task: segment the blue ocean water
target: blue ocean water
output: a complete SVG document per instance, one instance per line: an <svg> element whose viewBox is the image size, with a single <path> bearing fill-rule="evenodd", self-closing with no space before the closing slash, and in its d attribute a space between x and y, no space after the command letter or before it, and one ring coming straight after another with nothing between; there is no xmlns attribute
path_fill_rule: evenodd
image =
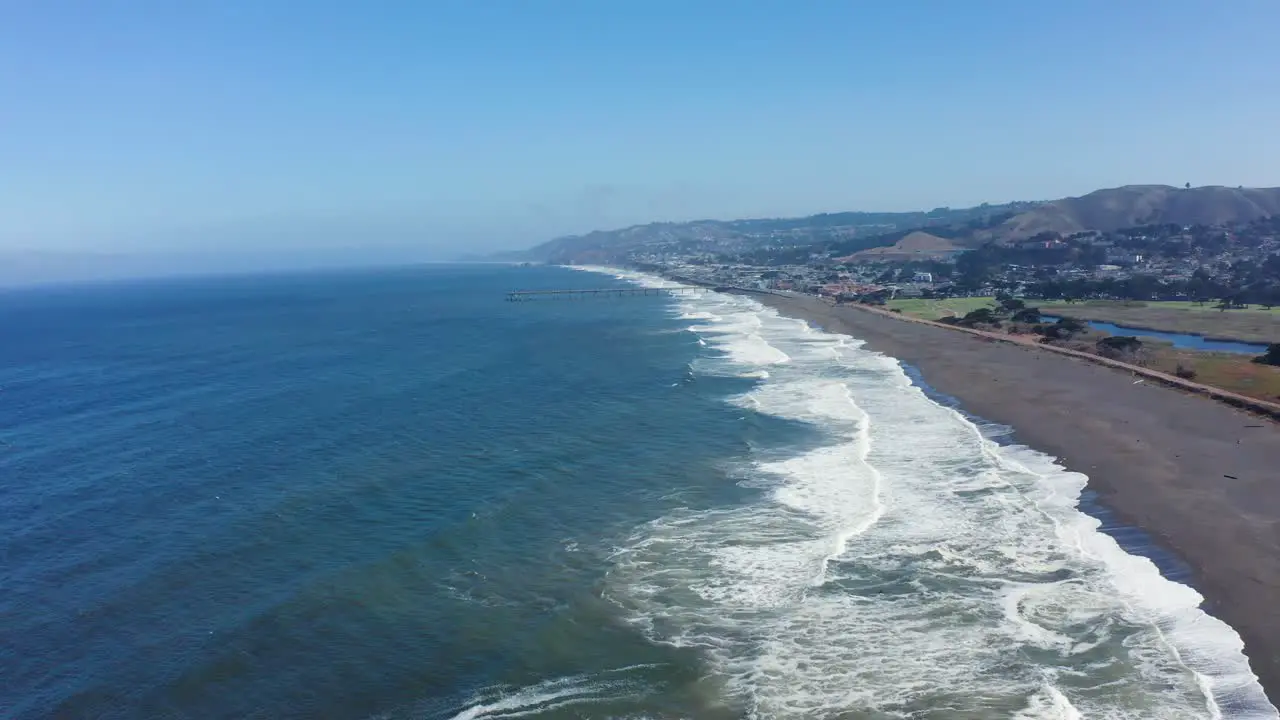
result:
<svg viewBox="0 0 1280 720"><path fill-rule="evenodd" d="M445 266L387 271L205 279L13 291L0 296L0 713L17 718L696 718L1067 717L1104 711L1115 717L1271 717L1230 629L1200 612L1195 591L1162 578L1152 563L1126 554L1076 507L1084 481L1028 449L998 448L967 419L925 397L896 363L740 298L707 293L695 297L504 303L506 290L658 282L650 278L507 266Z"/></svg>
<svg viewBox="0 0 1280 720"><path fill-rule="evenodd" d="M0 559L3 569L0 705L19 717L363 717L434 700L446 706L479 687L589 671L613 655L679 668L679 652L652 646L612 623L598 596L608 542L674 504L710 505L734 494L716 463L743 450L734 410L715 401L716 385L728 391L747 382L723 379L685 386L694 343L650 304L505 304L502 293L514 287L608 285L618 281L565 271L474 267L355 274L237 278L14 292L0 298ZM547 645L534 660L509 651L520 644Z"/></svg>

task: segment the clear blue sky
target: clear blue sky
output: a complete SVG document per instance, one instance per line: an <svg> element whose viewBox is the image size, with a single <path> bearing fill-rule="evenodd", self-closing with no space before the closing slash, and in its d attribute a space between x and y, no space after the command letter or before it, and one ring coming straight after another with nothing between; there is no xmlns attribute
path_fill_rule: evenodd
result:
<svg viewBox="0 0 1280 720"><path fill-rule="evenodd" d="M893 210L1063 196L1128 183L1280 185L1280 3L1274 0L842 1L489 0L481 2L289 0L11 0L0 5L0 250L131 252L159 250L325 252L373 246L431 254L525 246L551 236L660 219L794 215L849 209Z"/></svg>

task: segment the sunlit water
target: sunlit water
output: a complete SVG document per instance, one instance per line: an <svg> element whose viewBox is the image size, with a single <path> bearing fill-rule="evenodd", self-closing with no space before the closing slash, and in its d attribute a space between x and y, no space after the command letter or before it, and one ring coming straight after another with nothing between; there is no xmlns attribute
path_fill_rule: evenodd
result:
<svg viewBox="0 0 1280 720"><path fill-rule="evenodd" d="M252 278L14 293L0 297L0 525L0 670L0 707L15 717L664 718L1123 718L1272 717L1231 629L1200 611L1195 591L1162 577L1150 560L1126 553L1076 506L1085 480L1026 448L996 445L969 419L927 397L896 362L742 298L720 295L505 304L505 290L662 281L564 270L476 267L290 278Z"/></svg>

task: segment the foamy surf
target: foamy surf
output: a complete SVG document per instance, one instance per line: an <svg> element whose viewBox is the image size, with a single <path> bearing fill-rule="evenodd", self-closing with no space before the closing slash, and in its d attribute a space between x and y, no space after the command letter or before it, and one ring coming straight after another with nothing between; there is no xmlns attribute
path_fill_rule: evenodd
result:
<svg viewBox="0 0 1280 720"><path fill-rule="evenodd" d="M743 297L709 293L675 300L677 316L698 322L689 329L708 343L693 372L758 378L751 392L727 400L746 411L809 424L829 441L785 459L758 458L744 484L760 491L754 502L713 511L676 513L645 525L615 554L606 593L654 642L698 648L729 696L751 718L790 718L870 716L1068 718L1277 718L1244 658L1240 638L1230 627L1201 611L1198 592L1162 577L1152 561L1128 554L1077 506L1086 479L1029 448L997 445L964 416L929 399L892 359L861 349L857 340L812 329ZM661 287L666 280L609 270L629 281Z"/></svg>
<svg viewBox="0 0 1280 720"><path fill-rule="evenodd" d="M633 666L604 672L594 676L574 676L550 680L523 688L500 686L487 688L477 693L464 709L452 716L451 720L496 720L500 718L526 717L574 707L585 710L582 706L607 703L627 696L636 690L634 683L627 679L626 672L650 666Z"/></svg>

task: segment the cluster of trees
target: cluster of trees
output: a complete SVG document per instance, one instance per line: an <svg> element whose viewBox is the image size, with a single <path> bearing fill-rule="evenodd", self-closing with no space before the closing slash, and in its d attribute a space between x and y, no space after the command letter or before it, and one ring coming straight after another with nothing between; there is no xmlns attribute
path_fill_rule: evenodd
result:
<svg viewBox="0 0 1280 720"><path fill-rule="evenodd" d="M996 307L976 309L959 318L946 318L941 322L971 328L983 326L1000 327L1005 320L1032 325L1031 331L1040 336L1043 343L1070 340L1088 328L1087 322L1075 318L1063 317L1051 323L1042 323L1043 315L1038 308L1027 306L1024 300L1007 296L997 297ZM1143 364L1144 343L1135 336L1108 336L1098 339L1095 345L1095 352L1101 356ZM1185 378L1195 377L1194 371L1180 367L1178 375ZM1276 362L1280 365L1280 344L1276 344Z"/></svg>
<svg viewBox="0 0 1280 720"><path fill-rule="evenodd" d="M1127 360L1137 358L1143 349L1143 344L1137 337L1129 336L1110 336L1099 339L1096 343L1096 349L1099 355L1115 359L1123 359Z"/></svg>
<svg viewBox="0 0 1280 720"><path fill-rule="evenodd" d="M1191 278L1184 280L1171 280L1148 275L1136 275L1121 279L1105 278L1096 280L1079 278L1066 280L1052 278L1040 280L1025 287L1025 294L1039 299L1072 301L1094 298L1133 300L1188 300L1202 303L1217 302L1222 310L1254 304L1269 308L1280 305L1280 278L1273 280L1265 277L1239 284L1230 279L1213 276L1203 270L1198 270ZM1280 255L1275 262L1267 261L1280 269Z"/></svg>
<svg viewBox="0 0 1280 720"><path fill-rule="evenodd" d="M1275 366L1280 366L1280 343L1273 343L1268 345L1267 351L1262 355L1254 358L1254 363L1265 364Z"/></svg>
<svg viewBox="0 0 1280 720"><path fill-rule="evenodd" d="M1039 324L1042 319L1042 313L1038 308L1028 307L1022 299L1005 295L997 298L997 305L992 308L978 308L961 317L944 318L943 322L972 328L981 325L999 326L1006 320L1017 323L1028 324ZM1074 331L1084 328L1083 323L1064 317L1059 323L1066 321L1070 324L1078 324Z"/></svg>

